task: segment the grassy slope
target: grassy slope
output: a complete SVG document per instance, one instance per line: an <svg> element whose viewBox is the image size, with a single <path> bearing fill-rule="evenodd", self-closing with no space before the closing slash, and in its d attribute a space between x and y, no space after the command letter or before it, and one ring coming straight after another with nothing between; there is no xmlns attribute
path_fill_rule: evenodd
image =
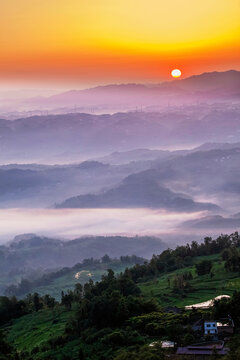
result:
<svg viewBox="0 0 240 360"><path fill-rule="evenodd" d="M128 264L125 265L117 263L112 263L110 264L99 264L95 266L86 266L86 268L82 269L71 270L68 274L59 277L55 279L49 284L44 286L40 286L35 288L31 291L32 293L36 292L42 295L48 294L52 296L59 301L61 298L61 291L73 290L76 283L79 283L83 284L89 281L90 277L86 274L91 273L92 275L92 280L97 281L101 280L102 275L106 274L107 269L111 268L117 273L122 272L128 266L133 266ZM82 271L80 277L76 280L75 275L78 271Z"/></svg>
<svg viewBox="0 0 240 360"><path fill-rule="evenodd" d="M227 273L224 269L224 264L220 259L219 255L213 255L211 256L199 257L195 259L195 263L205 259L212 259L214 262L213 270L215 276L211 279L209 275L198 277L195 273L194 267L190 267L165 274L145 283L138 284L145 297L156 297L160 304L165 306L169 305L184 306L208 300L218 295L225 294L231 295L234 290L239 290L240 284L240 275L236 273ZM58 322L53 324L53 314L51 310L42 310L37 313L30 314L14 321L13 325L8 330L8 338L12 344L13 342L19 350L24 350L24 348L30 350L39 345L47 341L53 336L55 337L63 333L66 322L71 316L72 312L61 307L56 311ZM186 271L192 271L194 278L191 282L194 292L186 294L185 297L172 293L172 288L169 289L167 279L169 276L173 278L174 275ZM71 354L77 347L75 343L67 343L61 351L61 355L65 350L67 354ZM48 359L52 353L50 351L40 355L35 355L34 359ZM65 278L58 281L65 283Z"/></svg>
<svg viewBox="0 0 240 360"><path fill-rule="evenodd" d="M214 275L212 279L210 275L198 276L196 274L194 266L178 270L165 274L147 282L139 284L139 286L144 296L156 298L161 305L166 306L183 306L203 302L211 299L219 295L231 295L236 290L240 288L240 275L236 273L229 273L224 270L224 262L221 260L219 255L212 255L210 256L198 257L193 261L196 263L204 259L208 259L213 261L213 271ZM169 289L168 278L172 279L176 275L186 271L191 271L193 276L193 280L189 282L194 290L183 295L173 293L172 286Z"/></svg>
<svg viewBox="0 0 240 360"><path fill-rule="evenodd" d="M8 333L8 338L10 342L15 344L18 350L23 350L27 349L30 350L37 346L41 345L52 337L56 337L63 334L66 322L70 318L73 313L73 309L71 312L67 310L63 307L60 306L54 310L45 309L31 314L26 315L20 318L13 321L13 325L6 329Z"/></svg>

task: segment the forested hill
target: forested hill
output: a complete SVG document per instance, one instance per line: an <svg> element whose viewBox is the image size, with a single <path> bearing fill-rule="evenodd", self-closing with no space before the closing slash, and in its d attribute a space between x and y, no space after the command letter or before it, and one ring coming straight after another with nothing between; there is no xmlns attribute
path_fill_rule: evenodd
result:
<svg viewBox="0 0 240 360"><path fill-rule="evenodd" d="M101 259L107 253L111 259L134 254L138 257L150 258L153 253L159 253L168 246L159 238L152 236L87 236L67 241L40 236L33 234L26 234L15 237L13 241L6 245L0 245L0 295L4 294L7 287L11 284L18 285L23 278L31 282L49 273L66 267L70 268L77 264L81 263L88 258ZM62 283L57 286L59 294L63 285L64 288L67 283ZM89 265L85 263L86 267L84 270L90 270ZM126 266L135 264L131 262ZM29 287L26 291L32 291ZM100 280L99 276L96 280Z"/></svg>
<svg viewBox="0 0 240 360"><path fill-rule="evenodd" d="M111 268L117 274L124 271L126 267L132 266L136 264L142 264L147 260L143 258L135 255L127 256L122 256L119 258L111 258L106 254L100 259L91 258L85 259L80 263L75 264L73 267L65 267L55 271L47 272L44 274L33 278L29 277L20 279L22 280L18 283L7 286L4 292L6 296L13 296L22 297L31 292L36 292L42 295L48 294L52 296L57 300L61 300L61 291L73 290L77 283L81 283L82 285L91 279L95 282L100 281L102 276Z"/></svg>
<svg viewBox="0 0 240 360"><path fill-rule="evenodd" d="M62 291L60 303L49 295L30 294L21 301L14 298L0 297L0 325L6 334L0 338L1 359L40 360L138 360L166 360L171 353L173 359L177 346L183 346L212 339L205 338L201 332L193 330L193 324L202 319L221 319L231 316L235 324L235 333L228 345L230 352L224 360L239 359L240 307L240 294L239 290L240 278L240 237L238 233L229 235L221 235L217 239L205 238L203 244L193 243L178 247L174 250L165 250L159 255L155 255L150 261L130 267L117 275L110 269L103 275L101 280L94 283L92 279L83 285L78 283L72 291ZM199 309L185 310L185 306L195 298L196 302L209 299L221 294L227 294L231 296L216 302L212 308L203 310ZM176 343L175 348L166 350L161 347L161 342L166 340ZM209 294L201 292L205 288ZM148 346L155 342L157 346Z"/></svg>
<svg viewBox="0 0 240 360"><path fill-rule="evenodd" d="M175 250L169 249L165 250L159 255L153 255L153 256L149 263L145 263L144 265L137 265L131 268L126 270L126 271L133 280L136 281L145 277L151 277L165 272L169 272L174 270L183 268L191 265L194 257L200 256L204 256L214 254L218 254L224 250L228 253L227 258L231 258L237 256L235 253L236 249L240 247L240 235L236 232L230 235L222 235L213 240L211 237L205 237L204 242L198 245L198 242L194 241L190 244L179 246L177 246Z"/></svg>

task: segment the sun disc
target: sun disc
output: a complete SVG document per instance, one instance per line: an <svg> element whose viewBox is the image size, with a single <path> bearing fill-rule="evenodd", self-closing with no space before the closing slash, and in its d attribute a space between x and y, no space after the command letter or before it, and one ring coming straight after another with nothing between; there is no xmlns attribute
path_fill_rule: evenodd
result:
<svg viewBox="0 0 240 360"><path fill-rule="evenodd" d="M174 69L174 71L173 69L171 73L172 77L177 78L181 76L181 71L178 69Z"/></svg>

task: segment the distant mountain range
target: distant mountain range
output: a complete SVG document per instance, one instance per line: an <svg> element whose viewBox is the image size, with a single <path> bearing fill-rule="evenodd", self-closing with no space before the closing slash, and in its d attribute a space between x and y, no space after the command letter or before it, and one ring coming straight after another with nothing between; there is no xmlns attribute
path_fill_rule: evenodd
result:
<svg viewBox="0 0 240 360"><path fill-rule="evenodd" d="M102 156L113 152L132 151L132 149L144 148L161 149L165 147L186 148L206 142L240 142L240 132L239 128L240 110L239 105L213 104L197 104L173 108L166 108L158 111L150 112L135 111L131 112L123 112L112 114L98 115L82 113L75 113L60 115L33 116L12 121L0 119L0 162L8 163L13 162L30 163L34 162L51 163L79 161Z"/></svg>
<svg viewBox="0 0 240 360"><path fill-rule="evenodd" d="M0 208L19 207L49 207L66 208L137 208L144 207L167 210L192 212L206 210L220 211L218 206L232 213L238 211L240 187L240 143L207 143L190 150L168 151L144 149L138 149L122 152L116 152L104 157L75 164L61 165L15 164L0 166Z"/></svg>
<svg viewBox="0 0 240 360"><path fill-rule="evenodd" d="M97 160L103 163L112 164L121 164L139 161L149 161L159 159L163 159L168 158L171 156L171 152L166 150L167 151L161 150L139 149L136 149L132 150L119 152L119 151L114 152L109 155L97 158Z"/></svg>
<svg viewBox="0 0 240 360"><path fill-rule="evenodd" d="M218 91L224 93L230 91L239 93L240 89L240 71L232 70L222 72L209 72L203 73L199 75L194 75L184 79L176 80L170 83L178 84L181 89L199 92Z"/></svg>
<svg viewBox="0 0 240 360"><path fill-rule="evenodd" d="M51 166L32 164L27 164L23 165L15 164L0 166L0 208L19 207L47 207L51 206L56 202L60 202L76 194L85 194L89 192L98 192L116 185L130 174L149 168L149 162L136 162L129 164L110 165L101 163L98 161L87 161L77 164Z"/></svg>
<svg viewBox="0 0 240 360"><path fill-rule="evenodd" d="M209 143L205 143L192 149L170 151L168 150L137 149L118 152L119 151L114 152L109 155L101 157L96 158L96 160L101 162L105 164L122 164L139 161L150 161L167 159L174 158L177 156L190 154L191 153L200 151L221 150L225 150L229 149L240 148L240 143L215 143L211 142Z"/></svg>
<svg viewBox="0 0 240 360"><path fill-rule="evenodd" d="M200 218L195 220L190 220L185 222L180 226L182 227L200 229L218 229L218 230L230 228L232 231L237 230L240 228L240 215L239 213L229 217L225 217L218 215L212 215Z"/></svg>
<svg viewBox="0 0 240 360"><path fill-rule="evenodd" d="M188 102L199 100L207 100L226 99L230 97L234 97L239 98L240 94L240 72L235 70L230 70L225 72L216 72L204 73L199 75L195 75L188 78L175 80L153 85L135 84L114 84L82 90L72 90L45 98L38 97L28 100L26 104L31 105L60 106L88 106L97 107L101 105L105 108L115 106L136 106L140 105L144 106L156 104L163 102L170 101L176 104L187 101Z"/></svg>
<svg viewBox="0 0 240 360"><path fill-rule="evenodd" d="M42 237L35 234L24 234L16 236L14 240L5 246L0 246L0 251L2 256L0 266L0 274L5 268L5 271L12 271L21 268L38 268L50 269L67 266L71 266L87 258L100 258L106 254L112 257L118 257L122 255L130 255L135 254L139 256L151 257L153 253L158 253L167 247L160 238L149 236L130 237L124 236L95 236L83 237L67 241L63 241L46 237Z"/></svg>
<svg viewBox="0 0 240 360"><path fill-rule="evenodd" d="M176 152L167 158L159 158L149 164L149 169L128 176L118 185L106 191L96 194L89 194L72 197L57 205L58 208L119 208L123 207L128 208L140 207L161 208L174 211L186 211L219 210L219 208L208 201L194 201L193 198L201 198L205 199L211 197L215 199L220 206L226 209L230 205L235 206L240 192L240 146L237 144L233 144L231 149L229 144L220 144L219 147L224 149L218 149L208 150L212 146L206 143L206 151L200 151L196 149L180 155ZM204 145L199 148L204 149L205 149Z"/></svg>

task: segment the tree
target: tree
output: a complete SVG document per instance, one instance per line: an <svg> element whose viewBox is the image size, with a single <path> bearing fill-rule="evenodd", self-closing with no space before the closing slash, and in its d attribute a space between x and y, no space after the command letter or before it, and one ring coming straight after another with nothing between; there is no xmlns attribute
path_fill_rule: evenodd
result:
<svg viewBox="0 0 240 360"><path fill-rule="evenodd" d="M189 289L191 288L191 286L188 281L193 279L192 274L191 272L185 272L182 274L178 274L174 276L173 281L173 290L175 291Z"/></svg>
<svg viewBox="0 0 240 360"><path fill-rule="evenodd" d="M84 360L85 358L84 353L82 349L83 348L80 348L78 354L78 360Z"/></svg>
<svg viewBox="0 0 240 360"><path fill-rule="evenodd" d="M212 266L212 262L209 260L204 260L200 262L201 263L196 264L196 271L199 276L203 275L208 274L211 272Z"/></svg>
<svg viewBox="0 0 240 360"><path fill-rule="evenodd" d="M83 295L83 288L82 284L78 283L76 285L75 283L74 294L74 300L78 302L79 301L82 299Z"/></svg>
<svg viewBox="0 0 240 360"><path fill-rule="evenodd" d="M238 335L234 335L236 336L233 336L228 344L228 346L230 349L230 351L226 357L226 360L236 360L240 359L240 336Z"/></svg>
<svg viewBox="0 0 240 360"><path fill-rule="evenodd" d="M17 360L18 358L17 354L15 354L15 352L12 346L6 342L8 341L5 340L5 336L1 329L0 331L0 359L3 360Z"/></svg>
<svg viewBox="0 0 240 360"><path fill-rule="evenodd" d="M43 301L46 306L51 309L54 308L56 301L55 303L55 299L48 294L46 294L43 299Z"/></svg>
<svg viewBox="0 0 240 360"><path fill-rule="evenodd" d="M234 247L229 250L229 254L227 259L225 263L225 268L227 271L236 272L240 271L240 254L237 248Z"/></svg>
<svg viewBox="0 0 240 360"><path fill-rule="evenodd" d="M223 261L225 261L229 258L230 252L230 250L228 249L224 249L221 254L221 257Z"/></svg>
<svg viewBox="0 0 240 360"><path fill-rule="evenodd" d="M66 294L62 291L61 304L64 305L67 309L71 309L72 304L74 300L74 293L72 291L68 290Z"/></svg>
<svg viewBox="0 0 240 360"><path fill-rule="evenodd" d="M102 263L109 263L111 261L110 257L106 254L101 258Z"/></svg>
<svg viewBox="0 0 240 360"><path fill-rule="evenodd" d="M34 293L33 296L33 303L34 309L37 313L43 306L43 305L40 300L39 294L38 293Z"/></svg>

